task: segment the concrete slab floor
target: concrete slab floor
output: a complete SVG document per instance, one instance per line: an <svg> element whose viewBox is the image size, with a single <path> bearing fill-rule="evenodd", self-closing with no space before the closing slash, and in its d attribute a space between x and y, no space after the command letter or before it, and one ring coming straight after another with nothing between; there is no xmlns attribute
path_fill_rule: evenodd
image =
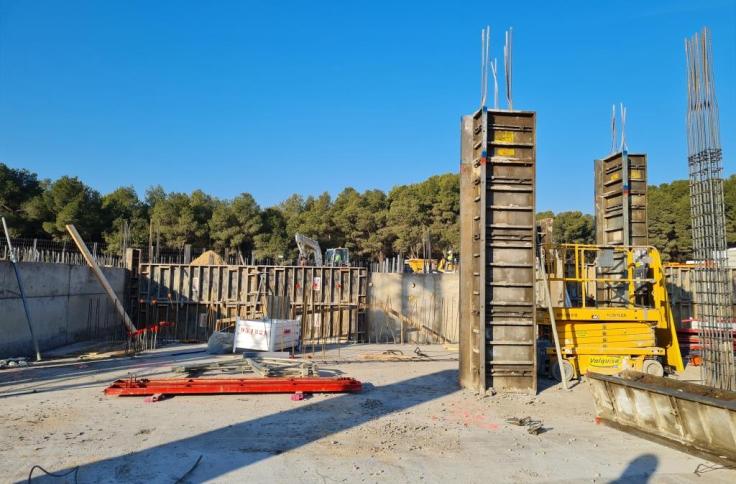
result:
<svg viewBox="0 0 736 484"><path fill-rule="evenodd" d="M596 424L591 397L585 382L567 393L554 384L535 396L503 395L481 398L457 387L457 354L436 346L421 346L431 358L418 362L382 362L362 360L362 355L397 348L410 355L415 346L385 345L352 345L339 349L340 362L320 365L359 379L367 384L362 394L317 395L302 401L292 401L288 395L179 396L149 405L138 397L105 397L101 392L110 381L133 372L140 376L177 376L169 371L172 364L228 359L233 355L212 356L191 345L162 348L138 357L82 362L72 359L46 362L30 368L0 371L0 482L24 481L35 463L55 473L79 467L78 482L175 482L202 456L201 461L183 482L538 482L736 482L736 471L713 467L702 459ZM545 433L529 435L524 428L505 424L505 418L527 416L543 421ZM707 464L711 470L700 477L693 473L700 464ZM338 350L328 350L327 359L337 360ZM39 478L39 482L60 482L49 478Z"/></svg>

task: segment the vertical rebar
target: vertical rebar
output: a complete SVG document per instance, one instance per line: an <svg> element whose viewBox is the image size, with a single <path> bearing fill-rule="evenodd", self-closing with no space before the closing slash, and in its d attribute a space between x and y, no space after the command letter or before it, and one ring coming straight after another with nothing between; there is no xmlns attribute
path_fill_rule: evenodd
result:
<svg viewBox="0 0 736 484"><path fill-rule="evenodd" d="M701 377L706 385L728 390L736 388L736 373L734 369L732 307L732 287L730 283L728 269L722 170L722 153L719 136L719 116L712 70L712 53L710 31L704 27L701 37L697 33L685 41L688 95L687 124L688 158L693 247L693 257L697 264L693 271L694 294L698 309L697 320L702 349Z"/></svg>

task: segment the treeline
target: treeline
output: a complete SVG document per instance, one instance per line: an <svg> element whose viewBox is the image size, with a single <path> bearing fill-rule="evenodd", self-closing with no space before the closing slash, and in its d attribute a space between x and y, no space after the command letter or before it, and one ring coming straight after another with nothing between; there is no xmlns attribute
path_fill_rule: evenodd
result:
<svg viewBox="0 0 736 484"><path fill-rule="evenodd" d="M438 257L444 251L458 248L459 179L455 174L437 175L417 184L397 186L389 192L370 190L360 193L352 188L346 188L333 199L327 192L317 196L293 195L274 207L261 208L251 194L244 193L230 200L218 199L199 190L189 193L166 192L160 185L149 188L142 200L132 187L121 187L110 193L102 195L75 177L65 176L53 181L39 179L35 173L0 164L0 211L8 220L14 237L68 239L65 224L74 223L85 240L105 242L109 251L119 251L127 232L128 246L148 247L150 232L162 246L181 249L186 244L223 251L227 249L238 250L246 257L295 260L297 251L293 235L298 232L318 240L323 248L346 247L357 257L376 260L398 253L408 256L420 256L425 238L429 236L433 251Z"/></svg>
<svg viewBox="0 0 736 484"><path fill-rule="evenodd" d="M673 182L648 186L648 230L649 244L659 249L665 261L682 262L692 259L692 239L689 188L688 180L677 180ZM565 242L595 243L595 221L593 216L576 212L563 212L554 216L554 240ZM736 247L736 174L724 180L723 186L725 206L727 241L729 247ZM538 218L552 216L551 212L538 213Z"/></svg>
<svg viewBox="0 0 736 484"><path fill-rule="evenodd" d="M347 187L333 199L327 192L317 196L293 195L274 207L261 208L250 194L244 193L230 200L219 199L197 190L189 194L165 191L161 186L150 187L142 200L132 187L123 187L104 195L87 186L76 177L62 177L54 181L38 179L37 175L26 170L12 168L0 163L0 213L8 219L12 235L16 237L66 239L65 225L73 222L86 240L105 242L109 251L118 251L127 236L129 246L147 247L151 230L161 246L181 249L186 243L196 247L239 251L246 257L294 260L296 256L294 234L299 232L318 240L324 249L331 247L348 247L354 256L375 260L400 253L408 257L421 256L428 236L434 257L441 257L445 251L459 249L459 177L455 174L434 175L421 183L397 186L387 193L372 189L362 193ZM667 260L684 261L692 256L688 186L687 180L649 187L649 242L660 249ZM595 229L593 216L577 211L557 213L541 212L538 217L554 217L554 236L558 242L595 243ZM729 245L736 245L736 176L732 176L724 182Z"/></svg>

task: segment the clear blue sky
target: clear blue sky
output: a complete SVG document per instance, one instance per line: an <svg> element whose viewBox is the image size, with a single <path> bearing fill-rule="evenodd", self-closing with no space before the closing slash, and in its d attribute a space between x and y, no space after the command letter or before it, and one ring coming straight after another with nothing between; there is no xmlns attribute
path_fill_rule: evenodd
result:
<svg viewBox="0 0 736 484"><path fill-rule="evenodd" d="M459 117L476 109L479 101L480 28L491 23L493 54L501 57L503 29L514 26L514 107L538 112L538 209L592 211L592 159L608 153L610 104L622 101L628 105L627 137L630 150L649 153L651 184L686 177L684 37L707 25L713 30L715 70L726 172L733 173L736 156L736 1L507 2L320 2L0 1L0 161L37 172L44 179L73 174L103 193L122 185L133 185L142 196L147 187L159 183L168 191L190 191L199 188L224 199L248 190L265 207L294 194L338 193L343 187L390 189L393 185L420 181L431 175L459 170Z"/></svg>

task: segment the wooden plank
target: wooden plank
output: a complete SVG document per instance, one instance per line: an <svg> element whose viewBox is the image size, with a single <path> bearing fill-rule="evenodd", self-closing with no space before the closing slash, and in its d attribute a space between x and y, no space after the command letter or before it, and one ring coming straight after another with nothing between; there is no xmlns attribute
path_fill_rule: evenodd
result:
<svg viewBox="0 0 736 484"><path fill-rule="evenodd" d="M79 233L72 224L67 224L66 228L86 261L93 271L94 274L113 303L117 312L120 314L126 327L130 333L134 333L136 329L125 310L121 301L120 301L88 249Z"/></svg>

